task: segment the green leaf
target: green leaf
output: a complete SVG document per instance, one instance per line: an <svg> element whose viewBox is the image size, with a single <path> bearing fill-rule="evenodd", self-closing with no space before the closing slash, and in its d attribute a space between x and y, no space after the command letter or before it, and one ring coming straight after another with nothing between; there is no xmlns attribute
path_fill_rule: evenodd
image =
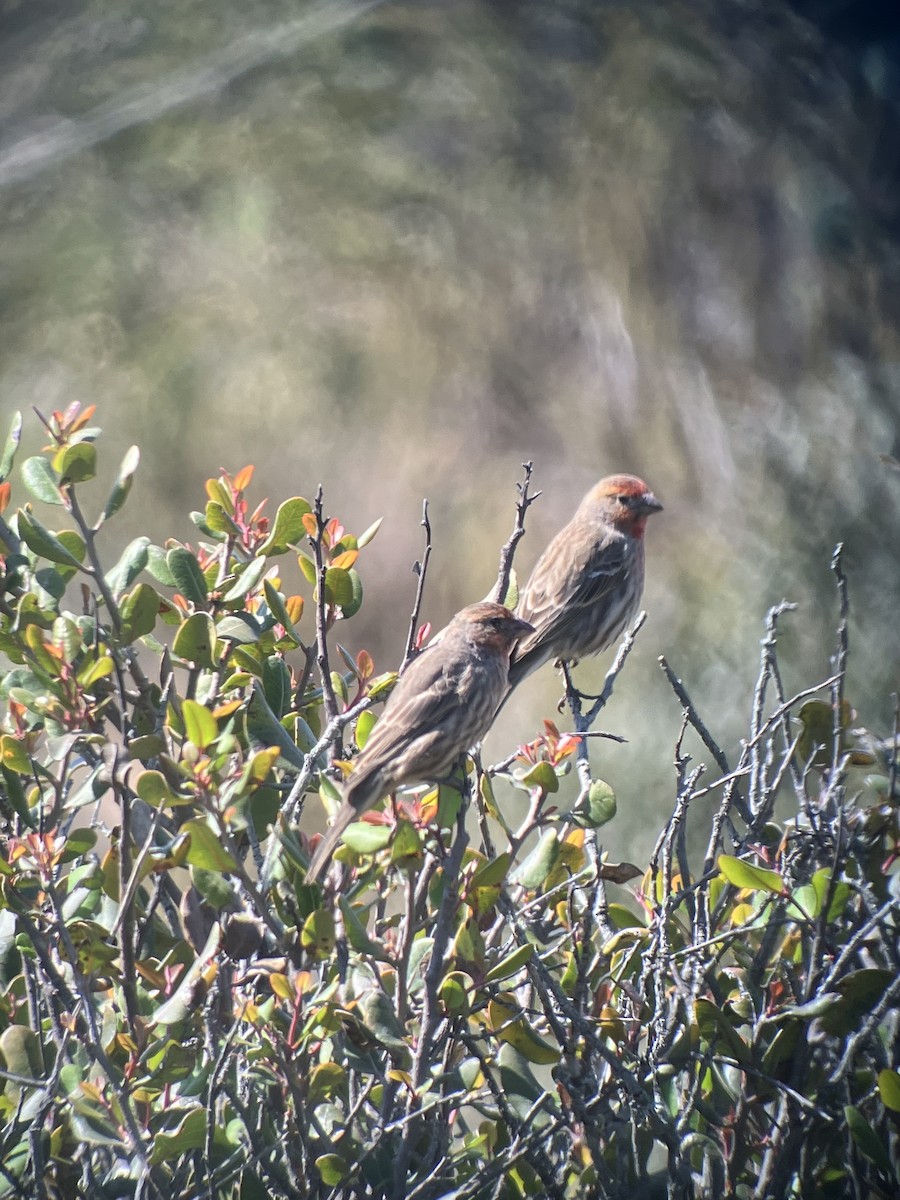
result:
<svg viewBox="0 0 900 1200"><path fill-rule="evenodd" d="M417 830L409 820L401 819L397 825L396 833L391 846L391 861L396 863L413 858L422 858L422 840Z"/></svg>
<svg viewBox="0 0 900 1200"><path fill-rule="evenodd" d="M878 1074L878 1088L884 1106L893 1112L900 1112L900 1073L890 1068L885 1068Z"/></svg>
<svg viewBox="0 0 900 1200"><path fill-rule="evenodd" d="M159 610L160 598L154 589L149 584L139 583L135 589L123 598L121 603L122 639L124 643L128 644L153 631Z"/></svg>
<svg viewBox="0 0 900 1200"><path fill-rule="evenodd" d="M287 732L272 712L261 689L256 686L247 709L246 724L246 732L251 748L255 750L277 746L282 756L293 766L301 768L305 765L305 756L292 740Z"/></svg>
<svg viewBox="0 0 900 1200"><path fill-rule="evenodd" d="M82 643L81 631L70 617L59 617L53 622L52 633L52 643L57 650L62 652L66 664L71 664L80 651Z"/></svg>
<svg viewBox="0 0 900 1200"><path fill-rule="evenodd" d="M237 645L250 645L258 642L262 631L261 623L253 616L246 612L233 612L220 619L216 624L216 632L219 639L231 641Z"/></svg>
<svg viewBox="0 0 900 1200"><path fill-rule="evenodd" d="M90 689L99 681L113 673L115 666L113 658L106 652L104 647L104 651L96 658L89 659L78 671L78 682L85 689Z"/></svg>
<svg viewBox="0 0 900 1200"><path fill-rule="evenodd" d="M132 445L126 453L121 463L117 477L102 514L101 521L106 521L117 513L123 506L127 499L131 489L134 475L138 467L140 456L139 447Z"/></svg>
<svg viewBox="0 0 900 1200"><path fill-rule="evenodd" d="M350 1166L346 1159L336 1153L327 1153L315 1159L315 1165L325 1186L335 1188L349 1175Z"/></svg>
<svg viewBox="0 0 900 1200"><path fill-rule="evenodd" d="M344 619L348 619L355 615L359 610L362 605L363 599L363 591L362 580L355 568L351 568L347 573L349 577L352 589L352 595L349 601L342 605L342 614Z"/></svg>
<svg viewBox="0 0 900 1200"><path fill-rule="evenodd" d="M0 775L2 775L4 793L13 809L26 826L34 829L35 825L29 810L24 789L18 773L7 766L0 751Z"/></svg>
<svg viewBox="0 0 900 1200"><path fill-rule="evenodd" d="M128 589L147 564L148 558L149 538L141 536L129 543L113 568L106 575L106 582L113 595L118 598L121 594Z"/></svg>
<svg viewBox="0 0 900 1200"><path fill-rule="evenodd" d="M35 456L26 459L21 468L22 479L29 492L37 499L45 503L55 505L62 505L64 500L60 492L56 475L47 459L42 456Z"/></svg>
<svg viewBox="0 0 900 1200"><path fill-rule="evenodd" d="M835 884L831 903L825 920L831 922L837 919L843 912L850 894L849 884L844 881L839 881ZM831 880L831 873L828 868L819 868L812 877L811 884L815 891L817 897L816 916L820 913L826 899Z"/></svg>
<svg viewBox="0 0 900 1200"><path fill-rule="evenodd" d="M515 570L513 567L510 571L508 587L506 592L500 601L502 605L514 611L517 606L519 597L518 578Z"/></svg>
<svg viewBox="0 0 900 1200"><path fill-rule="evenodd" d="M391 830L389 826L383 825L376 825L366 822L353 822L344 831L342 842L355 852L361 854L374 854L388 845L391 837Z"/></svg>
<svg viewBox="0 0 900 1200"><path fill-rule="evenodd" d="M559 780L549 762L539 761L521 775L516 775L517 782L529 788L538 788L546 794L558 792L559 786Z"/></svg>
<svg viewBox="0 0 900 1200"><path fill-rule="evenodd" d="M537 845L516 870L514 880L528 890L537 889L543 884L555 865L559 854L558 834L555 828L548 828L542 835Z"/></svg>
<svg viewBox="0 0 900 1200"><path fill-rule="evenodd" d="M843 1037L857 1029L861 1018L873 1010L881 1000L886 990L895 979L888 969L872 967L862 968L849 974L834 985L841 998L821 1019L821 1025L824 1031L833 1036Z"/></svg>
<svg viewBox="0 0 900 1200"><path fill-rule="evenodd" d="M150 543L148 550L147 570L158 582L168 587L175 587L175 579L168 567L166 553L161 547Z"/></svg>
<svg viewBox="0 0 900 1200"><path fill-rule="evenodd" d="M784 893L785 886L781 876L777 872L760 867L729 855L721 854L718 859L719 869L728 882L737 887L755 890L762 890L779 895Z"/></svg>
<svg viewBox="0 0 900 1200"><path fill-rule="evenodd" d="M749 1049L734 1028L726 1014L710 1001L700 997L695 1003L695 1010L697 1025L701 1036L709 1043L718 1042L725 1051L740 1065L746 1066L751 1064L751 1057Z"/></svg>
<svg viewBox="0 0 900 1200"><path fill-rule="evenodd" d="M388 997L379 987L367 992L363 997L360 1004L360 1016L366 1027L373 1033L380 1043L393 1050L405 1053L409 1048L405 1039L405 1031Z"/></svg>
<svg viewBox="0 0 900 1200"><path fill-rule="evenodd" d="M270 535L257 551L258 555L271 557L286 553L292 543L296 543L304 537L305 531L302 518L312 511L311 505L302 497L294 497L285 501L279 506Z"/></svg>
<svg viewBox="0 0 900 1200"><path fill-rule="evenodd" d="M80 568L79 561L55 534L46 529L28 510L20 509L17 514L17 528L20 537L35 554L50 561Z"/></svg>
<svg viewBox="0 0 900 1200"><path fill-rule="evenodd" d="M854 1105L846 1105L844 1109L844 1116L852 1138L862 1153L874 1163L887 1178L894 1179L890 1157L880 1138L859 1110Z"/></svg>
<svg viewBox="0 0 900 1200"><path fill-rule="evenodd" d="M298 564L304 576L308 583L313 584L317 583L317 573L315 564L311 558L306 554L300 553L298 556Z"/></svg>
<svg viewBox="0 0 900 1200"><path fill-rule="evenodd" d="M192 881L198 892L217 912L227 911L239 907L238 897L234 888L221 872L208 870L198 867L191 867L190 873Z"/></svg>
<svg viewBox="0 0 900 1200"><path fill-rule="evenodd" d="M329 910L319 908L312 911L303 923L300 932L301 945L308 951L322 957L329 955L333 951L336 941L336 927L333 913Z"/></svg>
<svg viewBox="0 0 900 1200"><path fill-rule="evenodd" d="M169 786L165 777L161 772L154 770L148 770L141 773L137 778L135 785L136 790L141 799L154 808L160 807L171 802L176 799Z"/></svg>
<svg viewBox="0 0 900 1200"><path fill-rule="evenodd" d="M65 447L54 457L53 466L60 476L60 483L70 483L74 484L87 481L95 477L97 454L96 447L93 442L83 441Z"/></svg>
<svg viewBox="0 0 900 1200"><path fill-rule="evenodd" d="M269 566L265 558L257 558L246 564L235 582L222 598L224 604L241 599L256 589Z"/></svg>
<svg viewBox="0 0 900 1200"><path fill-rule="evenodd" d="M185 1152L202 1148L205 1144L207 1121L205 1108L197 1107L191 1109L179 1124L171 1133L162 1131L156 1133L148 1160L153 1167L167 1161L179 1159ZM170 1110L167 1116L171 1119L174 1113Z"/></svg>
<svg viewBox="0 0 900 1200"><path fill-rule="evenodd" d="M307 1089L306 1103L312 1107L331 1097L344 1091L348 1082L347 1071L337 1063L331 1062L324 1062L316 1065L309 1074Z"/></svg>
<svg viewBox="0 0 900 1200"><path fill-rule="evenodd" d="M190 699L185 699L182 703L182 712L184 720L186 734L189 740L201 750L205 750L218 736L218 729L216 720L212 713L205 706Z"/></svg>
<svg viewBox="0 0 900 1200"><path fill-rule="evenodd" d="M339 894L338 901L342 916L345 935L352 949L361 954L368 954L380 959L385 959L385 953L369 936L367 931L355 909L344 894Z"/></svg>
<svg viewBox="0 0 900 1200"><path fill-rule="evenodd" d="M512 977L520 971L532 958L534 951L534 945L526 944L520 946L490 969L485 977L485 983L492 983Z"/></svg>
<svg viewBox="0 0 900 1200"><path fill-rule="evenodd" d="M493 886L502 884L506 877L512 861L512 855L508 852L503 852L497 857L482 864L473 874L470 886L474 888Z"/></svg>
<svg viewBox="0 0 900 1200"><path fill-rule="evenodd" d="M616 814L617 808L616 795L610 785L601 780L596 780L591 783L588 795L572 810L572 816L576 823L585 828L598 828L612 820Z"/></svg>
<svg viewBox="0 0 900 1200"><path fill-rule="evenodd" d="M291 679L290 672L283 659L280 655L269 655L264 661L262 683L267 702L275 715L278 719L284 714L290 705L291 693Z"/></svg>
<svg viewBox="0 0 900 1200"><path fill-rule="evenodd" d="M216 629L211 617L207 612L197 612L188 617L180 626L174 640L172 649L175 656L196 665L215 669L214 649L216 642Z"/></svg>
<svg viewBox="0 0 900 1200"><path fill-rule="evenodd" d="M220 503L211 500L206 503L204 518L204 525L215 534L237 535L241 532L232 517Z"/></svg>
<svg viewBox="0 0 900 1200"><path fill-rule="evenodd" d="M280 593L269 580L265 580L263 585L265 597L270 610L278 623L283 626L288 636L293 640L295 644L299 644L299 639L295 632L294 627Z"/></svg>
<svg viewBox="0 0 900 1200"><path fill-rule="evenodd" d="M206 581L197 559L187 548L179 546L171 548L166 557L166 563L179 593L190 603L201 606L207 604L208 592Z"/></svg>
<svg viewBox="0 0 900 1200"><path fill-rule="evenodd" d="M0 484L9 477L20 442L23 422L21 412L16 411L13 416L0 461Z"/></svg>
<svg viewBox="0 0 900 1200"><path fill-rule="evenodd" d="M66 580L61 572L54 567L47 567L36 570L34 574L35 585L35 593L43 607L53 607L61 600L65 593L66 585Z"/></svg>
<svg viewBox="0 0 900 1200"><path fill-rule="evenodd" d="M504 1094L512 1110L521 1119L530 1116L537 1127L546 1122L546 1114L538 1112L536 1121L530 1110L535 1101L547 1094L533 1073L527 1059L507 1042L503 1042L497 1060L500 1073L500 1079ZM516 1189L519 1195L523 1194L520 1189Z"/></svg>
<svg viewBox="0 0 900 1200"><path fill-rule="evenodd" d="M83 856L96 845L98 838L96 831L88 827L73 830L66 839L65 846L59 862L66 863Z"/></svg>
<svg viewBox="0 0 900 1200"><path fill-rule="evenodd" d="M357 540L357 547L361 549L371 542L376 535L380 528L384 518L380 517L367 528L364 532Z"/></svg>
<svg viewBox="0 0 900 1200"><path fill-rule="evenodd" d="M33 1030L23 1024L9 1024L0 1036L0 1054L8 1071L17 1075L38 1080L42 1079L45 1071L40 1040Z"/></svg>
<svg viewBox="0 0 900 1200"><path fill-rule="evenodd" d="M341 607L352 604L353 598L353 587L348 569L328 567L325 572L325 587L326 599L330 604Z"/></svg>
<svg viewBox="0 0 900 1200"><path fill-rule="evenodd" d="M354 735L354 739L359 749L363 749L378 719L371 709L363 711L357 719Z"/></svg>
<svg viewBox="0 0 900 1200"><path fill-rule="evenodd" d="M472 978L464 972L454 971L446 974L438 986L438 996L445 1012L453 1016L463 1016L469 1014L474 987Z"/></svg>
<svg viewBox="0 0 900 1200"><path fill-rule="evenodd" d="M181 827L181 833L190 835L190 845L186 855L186 860L190 865L211 871L232 872L237 869L237 864L232 856L223 846L219 836L210 826L204 817L196 817L185 822Z"/></svg>

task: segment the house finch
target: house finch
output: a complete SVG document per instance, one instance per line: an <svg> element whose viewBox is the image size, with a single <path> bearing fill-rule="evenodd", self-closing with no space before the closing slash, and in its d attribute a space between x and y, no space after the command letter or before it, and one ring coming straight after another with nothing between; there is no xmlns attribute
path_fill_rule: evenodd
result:
<svg viewBox="0 0 900 1200"><path fill-rule="evenodd" d="M497 603L483 602L463 608L401 675L346 782L344 803L313 855L305 880L310 884L322 875L347 826L400 784L446 778L458 758L487 732L508 686L510 653L518 638L533 632L532 626Z"/></svg>
<svg viewBox="0 0 900 1200"><path fill-rule="evenodd" d="M516 614L534 626L534 632L521 640L515 650L510 671L510 688L549 660L573 661L602 651L618 637L637 611L644 583L644 531L648 517L663 507L643 481L628 474L606 477L587 493L571 521L556 535L538 561L520 597Z"/></svg>

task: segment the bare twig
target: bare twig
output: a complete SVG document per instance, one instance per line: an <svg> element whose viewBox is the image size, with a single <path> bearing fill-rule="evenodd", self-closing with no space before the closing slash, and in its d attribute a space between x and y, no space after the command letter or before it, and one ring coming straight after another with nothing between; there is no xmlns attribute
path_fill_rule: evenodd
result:
<svg viewBox="0 0 900 1200"><path fill-rule="evenodd" d="M539 491L530 495L529 490L533 468L532 460L523 463L524 475L522 481L516 484L518 499L516 505L516 516L513 531L501 551L497 582L494 590L493 597L497 603L504 603L509 590L515 552L517 547L525 532L525 516L529 507L542 493Z"/></svg>
<svg viewBox="0 0 900 1200"><path fill-rule="evenodd" d="M327 641L327 635L331 620L327 607L325 592L326 565L323 550L323 538L327 523L323 509L323 489L320 483L315 495L314 512L316 523L316 535L309 538L314 557L317 577L316 610L316 637L317 659L323 693L323 698L326 723L330 725L338 713L338 706L331 677Z"/></svg>
<svg viewBox="0 0 900 1200"><path fill-rule="evenodd" d="M833 724L833 740L831 778L835 779L838 773L838 764L843 752L843 742L844 724L843 716L844 688L849 650L849 597L847 581L842 562L843 544L837 543L831 561L831 569L835 576L839 601L838 643L833 660L835 671L835 677L832 692ZM829 793L832 786L829 782Z"/></svg>
<svg viewBox="0 0 900 1200"><path fill-rule="evenodd" d="M660 656L659 663L683 708L688 720L712 755L719 769L726 775L730 772L727 758L700 717L681 680L675 675L664 656ZM733 801L745 822L750 823L751 815L742 796L735 787L732 794Z"/></svg>
<svg viewBox="0 0 900 1200"><path fill-rule="evenodd" d="M432 550L432 535L428 509L428 501L426 497L423 501L423 515L420 523L425 531L425 547L421 561L417 560L412 569L417 576L417 584L415 597L410 619L410 623L401 671L413 655L421 606L423 598L425 581L429 562Z"/></svg>

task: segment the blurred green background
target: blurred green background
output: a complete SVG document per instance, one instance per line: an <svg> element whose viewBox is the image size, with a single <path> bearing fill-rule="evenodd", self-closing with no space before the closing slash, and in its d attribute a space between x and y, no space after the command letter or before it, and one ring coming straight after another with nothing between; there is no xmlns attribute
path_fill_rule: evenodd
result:
<svg viewBox="0 0 900 1200"><path fill-rule="evenodd" d="M878 456L898 453L900 234L896 29L879 27L809 21L781 1L442 0L389 4L136 0L0 0L0 409L98 404L109 475L131 441L142 446L142 470L116 536L196 537L186 513L203 505L203 481L219 469L255 464L254 496L277 501L325 485L328 511L357 533L383 513L385 526L361 561L367 605L339 634L352 650L367 646L382 671L400 662L415 585L422 497L430 499L435 546L423 615L437 625L490 588L511 523L521 461L533 458L540 498L517 560L522 574L600 475L626 469L644 476L666 505L649 529L648 622L601 724L630 740L596 750L597 770L618 790L621 814L606 838L615 857L641 858L673 795L672 749L681 713L655 662L665 652L731 756L745 724L765 610L786 596L801 607L783 622L787 690L827 676L836 608L828 564L835 541L844 540L853 606L850 695L862 722L887 733L900 656L900 474ZM489 738L489 758L533 736L560 692L549 667L527 683ZM607 659L579 668L584 686L601 683Z"/></svg>

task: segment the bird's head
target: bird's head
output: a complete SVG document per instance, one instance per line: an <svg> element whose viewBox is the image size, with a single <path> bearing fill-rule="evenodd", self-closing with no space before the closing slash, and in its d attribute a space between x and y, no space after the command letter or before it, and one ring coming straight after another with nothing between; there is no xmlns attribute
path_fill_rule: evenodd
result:
<svg viewBox="0 0 900 1200"><path fill-rule="evenodd" d="M455 617L453 623L466 629L481 640L510 648L519 639L533 631L533 625L517 617L503 605L488 601L482 601L462 609Z"/></svg>
<svg viewBox="0 0 900 1200"><path fill-rule="evenodd" d="M599 510L603 518L618 528L635 536L642 536L648 517L662 510L663 506L644 481L634 475L618 474L603 478L588 494L582 503L582 508L591 511Z"/></svg>

